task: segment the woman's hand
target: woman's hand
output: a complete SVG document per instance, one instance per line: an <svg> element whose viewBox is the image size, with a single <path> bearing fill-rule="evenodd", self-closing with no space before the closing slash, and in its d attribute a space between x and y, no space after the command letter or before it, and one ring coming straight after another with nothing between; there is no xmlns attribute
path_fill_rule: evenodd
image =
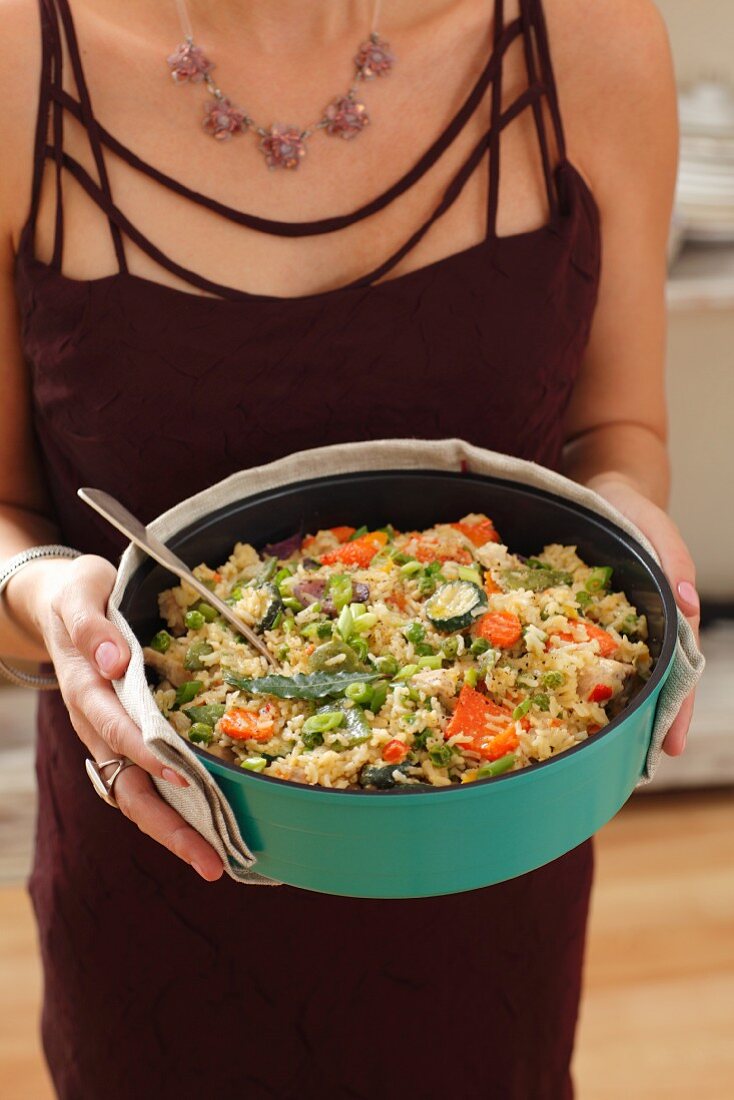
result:
<svg viewBox="0 0 734 1100"><path fill-rule="evenodd" d="M632 482L619 473L598 475L587 481L587 485L604 497L643 531L657 550L679 607L691 625L698 641L699 632L700 602L695 586L695 567L687 548L676 525L666 513L641 493ZM663 743L663 749L670 756L680 755L684 750L693 709L695 692L691 692L684 702Z"/></svg>
<svg viewBox="0 0 734 1100"><path fill-rule="evenodd" d="M115 568L102 557L86 555L74 560L32 563L34 573L32 619L37 624L55 668L61 691L77 734L98 763L114 756L126 756L138 766L126 768L115 782L114 794L121 811L140 829L190 865L207 881L214 881L224 873L220 857L207 841L159 796L149 776L154 775L177 786L188 786L187 781L169 768L162 766L146 747L141 734L119 702L109 681L122 675L129 661L129 650L122 636L106 618L107 602L115 580Z"/></svg>

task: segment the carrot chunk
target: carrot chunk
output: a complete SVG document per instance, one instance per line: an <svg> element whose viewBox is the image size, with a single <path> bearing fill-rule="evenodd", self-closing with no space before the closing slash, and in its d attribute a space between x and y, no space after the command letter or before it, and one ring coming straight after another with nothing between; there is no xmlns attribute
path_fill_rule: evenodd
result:
<svg viewBox="0 0 734 1100"><path fill-rule="evenodd" d="M479 522L474 524L463 522L457 522L450 524L454 529L458 530L469 539L475 546L479 547L489 542L499 542L500 538L492 522L489 518L485 517Z"/></svg>
<svg viewBox="0 0 734 1100"><path fill-rule="evenodd" d="M384 531L376 531L365 534L354 540L344 542L334 550L322 555L320 560L322 564L334 564L339 563L367 569L376 554L387 544L388 536Z"/></svg>
<svg viewBox="0 0 734 1100"><path fill-rule="evenodd" d="M238 707L230 710L220 719L219 726L220 730L228 736L237 740L251 740L263 742L270 740L274 732L274 725L272 720L267 714L269 707L265 706L258 714Z"/></svg>
<svg viewBox="0 0 734 1100"><path fill-rule="evenodd" d="M517 738L509 710L483 695L468 685L464 685L460 693L457 705L446 729L446 738L461 734L463 747L469 747L486 759L496 759L517 747Z"/></svg>
<svg viewBox="0 0 734 1100"><path fill-rule="evenodd" d="M513 613L505 611L487 612L479 619L474 629L474 633L478 636L484 638L497 648L510 648L516 644L522 636L522 626L519 617Z"/></svg>
<svg viewBox="0 0 734 1100"><path fill-rule="evenodd" d="M493 578L490 572L486 571L484 575L484 589L488 596L489 595L500 593L502 589Z"/></svg>
<svg viewBox="0 0 734 1100"><path fill-rule="evenodd" d="M599 644L599 652L601 657L609 657L618 649L618 645L607 631L595 624L585 620L583 624L590 640L596 640Z"/></svg>
<svg viewBox="0 0 734 1100"><path fill-rule="evenodd" d="M393 763L398 764L403 762L409 752L409 748L405 743L398 739L393 739L384 746L382 753L382 758L389 763Z"/></svg>
<svg viewBox="0 0 734 1100"><path fill-rule="evenodd" d="M355 532L356 528L349 526L337 526L330 529L331 533L335 536L340 543L346 542Z"/></svg>

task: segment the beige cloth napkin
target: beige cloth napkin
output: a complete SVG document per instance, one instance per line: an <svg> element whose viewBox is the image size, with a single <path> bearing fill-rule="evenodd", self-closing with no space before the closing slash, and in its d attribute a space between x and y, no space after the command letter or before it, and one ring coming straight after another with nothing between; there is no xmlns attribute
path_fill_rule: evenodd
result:
<svg viewBox="0 0 734 1100"><path fill-rule="evenodd" d="M238 472L214 486L179 503L149 525L150 531L165 542L186 526L225 505L270 489L298 481L342 473L404 468L458 471L463 468L470 472L502 478L552 492L595 511L628 532L659 562L658 554L640 530L602 497L557 473L536 464L480 448L459 439L429 441L418 439L392 439L322 447L296 453L272 463ZM155 780L159 793L220 853L226 870L236 881L257 885L277 885L251 868L257 863L242 837L229 804L198 757L160 714L145 678L142 649L119 610L120 600L134 572L146 556L132 544L123 554L108 610L109 618L128 641L132 657L125 676L113 684L124 707L141 730L147 746L156 757L185 775L191 786L183 789ZM662 742L682 702L698 681L705 664L687 620L679 613L677 642L673 667L659 698L653 734L641 785L651 780L661 751Z"/></svg>

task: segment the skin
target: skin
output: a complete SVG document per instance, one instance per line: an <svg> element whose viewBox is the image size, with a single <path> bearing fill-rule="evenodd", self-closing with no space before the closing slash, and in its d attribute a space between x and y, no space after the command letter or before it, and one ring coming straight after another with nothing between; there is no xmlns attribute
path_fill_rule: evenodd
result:
<svg viewBox="0 0 734 1100"><path fill-rule="evenodd" d="M677 139L674 80L664 25L650 0L546 0L545 7L570 159L592 189L601 213L603 261L599 299L587 352L566 420L565 473L602 494L641 527L656 546L684 614L699 627L694 565L679 532L665 512L670 487L665 400L665 247L675 179ZM172 175L226 203L285 220L315 218L363 204L401 174L453 116L487 59L487 0L390 0L379 24L401 62L389 81L371 81L363 96L375 122L349 150L318 135L305 166L294 174L264 172L255 141L248 137L218 147L194 124L204 95L161 78L162 61L180 38L173 4L127 0L123 19L118 0L72 0L75 20L97 115L123 142ZM220 858L157 794L149 776L186 784L149 754L108 684L128 665L128 647L104 617L115 570L105 559L87 555L75 561L33 563L13 577L0 604L0 653L53 661L77 733L97 761L121 754L135 761L114 785L120 809L139 827L212 881L223 874ZM179 203L109 157L112 191L125 196L125 211L167 254L219 282L266 294L293 296L331 289L377 266L435 206L446 182L487 125L487 103L452 150L422 182L384 212L343 232L312 239L271 238L210 218L186 204L187 239L178 234ZM0 0L0 30L13 65L0 72L0 98L7 108L0 119L0 349L4 399L0 408L0 558L58 538L30 430L29 383L21 355L12 269L29 197L39 55L36 0ZM265 124L278 117L306 123L341 87L336 77L355 50L355 27L369 29L371 3L347 0L339 5L293 0L221 0L217 5L191 0L189 7L197 38L216 61L219 84ZM525 111L503 135L499 233L520 233L545 223L547 211L530 113ZM476 172L461 197L393 274L398 275L479 243L485 234L486 172ZM101 219L78 188L70 182L65 191L64 273L85 280L116 270L108 232L88 232ZM52 249L53 190L47 173L35 247L38 258L48 260ZM192 291L133 248L127 249L132 273ZM520 53L506 56L503 94L508 102L526 86ZM665 740L666 752L683 752L693 701L690 696ZM86 165L89 159L83 135L69 123L65 146ZM515 17L517 0L506 0L507 19Z"/></svg>

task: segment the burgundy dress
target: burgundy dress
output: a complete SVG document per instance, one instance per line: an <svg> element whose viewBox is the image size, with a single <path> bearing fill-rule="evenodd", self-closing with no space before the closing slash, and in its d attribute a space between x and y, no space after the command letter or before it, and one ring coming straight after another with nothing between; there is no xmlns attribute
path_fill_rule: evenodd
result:
<svg viewBox="0 0 734 1100"><path fill-rule="evenodd" d="M117 560L123 542L75 496L78 485L92 484L108 490L146 522L182 498L240 469L313 445L388 436L460 437L552 467L560 465L563 417L584 352L597 294L600 259L598 208L579 174L568 161L539 0L523 0L521 18L505 24L498 0L491 55L472 95L436 144L385 194L350 216L297 225L264 221L187 192L221 217L271 233L298 235L332 232L385 206L430 168L493 87L489 129L447 191L431 222L453 203L468 176L490 157L487 237L478 245L376 285L429 227L425 226L377 271L335 291L287 299L248 294L206 281L170 261L129 222L111 194L104 165L109 149L164 186L185 190L124 148L95 121L67 0L42 0L43 60L32 204L17 260L17 290L40 452L64 543ZM575 1028L592 864L590 843L524 878L467 894L412 901L349 900L294 889L242 887L227 878L210 885L97 798L84 771L85 755L58 692L40 698L37 758L39 816L30 891L37 917L45 976L42 1040L58 1095L66 1100L312 1098L492 1097L501 1100L561 1100L572 1095L569 1066ZM91 282L68 278L62 272L63 206L59 202L53 258L43 263L34 255L34 232L43 170L72 174L105 211L120 270ZM500 131L524 108L535 114L550 205L550 222L541 229L502 238L496 234ZM503 53L518 36L525 42L528 88L509 109L498 106ZM188 293L129 273L124 258L128 239L192 285ZM73 113L86 128L97 168L97 181L61 147L62 112ZM61 90L61 36L65 36L79 97ZM546 99L560 161L552 164L540 107ZM218 430L198 433L201 419Z"/></svg>

